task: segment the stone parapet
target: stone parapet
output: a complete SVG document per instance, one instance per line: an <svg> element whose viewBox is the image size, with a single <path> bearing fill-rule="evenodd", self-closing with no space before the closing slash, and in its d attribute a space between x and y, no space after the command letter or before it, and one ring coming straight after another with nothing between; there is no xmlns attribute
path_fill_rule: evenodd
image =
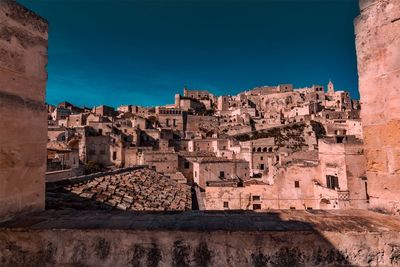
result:
<svg viewBox="0 0 400 267"><path fill-rule="evenodd" d="M400 264L400 247L398 243L400 236L400 221L393 217L366 211L355 210L351 211L281 211L259 212L240 211L234 212L208 212L156 213L81 211L78 217L75 211L52 211L24 216L0 225L0 261L3 266L233 266L395 266Z"/></svg>

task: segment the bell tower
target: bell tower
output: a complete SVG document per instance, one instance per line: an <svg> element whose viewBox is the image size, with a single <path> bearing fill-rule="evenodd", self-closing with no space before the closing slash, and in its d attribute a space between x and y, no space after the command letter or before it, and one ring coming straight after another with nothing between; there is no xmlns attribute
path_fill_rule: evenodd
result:
<svg viewBox="0 0 400 267"><path fill-rule="evenodd" d="M327 93L330 94L334 94L334 85L330 79L328 85L328 89Z"/></svg>

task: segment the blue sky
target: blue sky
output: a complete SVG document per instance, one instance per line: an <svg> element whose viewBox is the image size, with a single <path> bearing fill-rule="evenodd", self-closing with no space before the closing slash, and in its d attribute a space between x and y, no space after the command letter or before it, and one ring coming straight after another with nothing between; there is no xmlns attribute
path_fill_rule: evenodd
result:
<svg viewBox="0 0 400 267"><path fill-rule="evenodd" d="M174 93L181 92L185 84L190 88L209 90L217 95L233 94L261 85L275 85L281 83L293 83L297 88L317 84L326 85L331 78L336 88L350 91L353 98L359 98L358 90L353 21L359 12L357 0L282 1L254 0L131 0L84 0L38 0L32 1L19 1L48 20L50 24L47 100L51 105L66 100L79 105L93 106L103 104L117 106L122 104L161 105L174 102Z"/></svg>

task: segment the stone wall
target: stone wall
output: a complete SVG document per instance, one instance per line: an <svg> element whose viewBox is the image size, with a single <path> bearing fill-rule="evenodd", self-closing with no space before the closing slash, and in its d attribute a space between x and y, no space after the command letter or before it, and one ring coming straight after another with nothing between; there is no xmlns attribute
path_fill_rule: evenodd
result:
<svg viewBox="0 0 400 267"><path fill-rule="evenodd" d="M25 216L0 225L0 260L1 266L135 266L247 266L396 266L400 265L399 220L393 217L365 211L338 212L272 211L267 213L245 212L215 212L211 213L195 212L176 213L87 212L83 211L77 216L75 211L48 211L41 214Z"/></svg>
<svg viewBox="0 0 400 267"><path fill-rule="evenodd" d="M46 21L13 1L1 0L0 6L0 126L0 221L16 213L43 209L45 192L44 188L46 163L47 121L47 112L45 102L45 91L47 76L46 68L47 60L47 47L48 25Z"/></svg>
<svg viewBox="0 0 400 267"><path fill-rule="evenodd" d="M368 191L370 198L370 204L371 208L385 209L394 213L400 213L400 89L400 0L360 0L360 6L361 14L355 19L356 45L359 81L362 109L361 113L365 142L365 152L367 163Z"/></svg>

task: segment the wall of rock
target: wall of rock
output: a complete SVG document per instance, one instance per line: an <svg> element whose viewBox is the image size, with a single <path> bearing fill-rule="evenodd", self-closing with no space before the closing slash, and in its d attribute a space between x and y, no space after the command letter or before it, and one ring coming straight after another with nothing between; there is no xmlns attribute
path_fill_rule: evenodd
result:
<svg viewBox="0 0 400 267"><path fill-rule="evenodd" d="M46 68L47 60L47 46L48 26L47 22L30 11L13 1L1 0L0 6L0 130L0 221L19 212L39 210L44 208L44 192L46 160L47 124L47 115L45 103L45 91L47 76Z"/></svg>
<svg viewBox="0 0 400 267"><path fill-rule="evenodd" d="M365 152L367 164L368 192L370 196L370 208L384 209L392 213L400 213L400 0L360 0L360 7L361 13L355 21L356 44L360 94L362 107L361 113L365 142Z"/></svg>

